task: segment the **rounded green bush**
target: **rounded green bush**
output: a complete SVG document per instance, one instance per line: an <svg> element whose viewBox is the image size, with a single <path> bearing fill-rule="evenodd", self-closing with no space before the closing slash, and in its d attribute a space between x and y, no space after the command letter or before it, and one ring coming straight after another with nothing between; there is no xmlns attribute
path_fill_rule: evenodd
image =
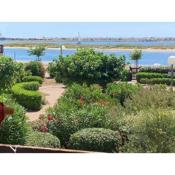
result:
<svg viewBox="0 0 175 175"><path fill-rule="evenodd" d="M39 76L27 76L23 78L23 82L27 82L36 81L41 84L43 83L43 79Z"/></svg>
<svg viewBox="0 0 175 175"><path fill-rule="evenodd" d="M37 91L39 87L40 84L37 82L26 82L22 83L18 83L16 84L12 87L12 92L14 97L17 101L20 104L28 110L39 110L41 108L42 102L42 97L41 93Z"/></svg>
<svg viewBox="0 0 175 175"><path fill-rule="evenodd" d="M13 108L14 108L14 114L8 117L1 123L0 132L0 143L5 144L18 144L23 145L25 142L25 138L27 134L29 127L26 120L25 113L25 109L21 106L12 100L10 96L8 95L1 95L0 97L0 101L9 106Z"/></svg>
<svg viewBox="0 0 175 175"><path fill-rule="evenodd" d="M53 134L40 132L34 131L32 132L26 137L26 141L25 145L33 146L42 147L55 148L59 148L61 147L60 142L60 141L57 137L52 135Z"/></svg>
<svg viewBox="0 0 175 175"><path fill-rule="evenodd" d="M78 50L75 54L66 56L67 57L60 57L59 59L53 67L53 73L57 82L62 82L66 84L79 83L95 84L100 84L105 87L106 84L123 78L123 72L125 68L125 57L123 56L116 57L115 55L105 55L104 53L100 52L96 52L95 50L91 49L78 49Z"/></svg>
<svg viewBox="0 0 175 175"><path fill-rule="evenodd" d="M25 67L26 72L27 71L30 71L33 76L39 76L43 78L45 77L45 70L44 66L41 62L37 61L32 61L28 63L27 63Z"/></svg>
<svg viewBox="0 0 175 175"><path fill-rule="evenodd" d="M111 129L97 128L86 128L88 129L83 129L71 135L69 143L70 144L70 148L76 149L93 151L106 152L118 152L121 140L119 133L115 131L109 130Z"/></svg>

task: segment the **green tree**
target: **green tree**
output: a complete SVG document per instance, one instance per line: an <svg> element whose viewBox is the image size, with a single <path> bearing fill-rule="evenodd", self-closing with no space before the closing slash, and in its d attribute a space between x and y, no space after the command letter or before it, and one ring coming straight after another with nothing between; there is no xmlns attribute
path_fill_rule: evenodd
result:
<svg viewBox="0 0 175 175"><path fill-rule="evenodd" d="M130 57L132 58L130 59L135 61L136 69L138 66L138 60L141 59L142 55L142 51L137 49L136 49L131 53Z"/></svg>
<svg viewBox="0 0 175 175"><path fill-rule="evenodd" d="M41 61L40 57L44 55L45 47L41 46L36 46L38 47L32 48L28 51L29 53L29 55L33 55L37 56L37 61Z"/></svg>
<svg viewBox="0 0 175 175"><path fill-rule="evenodd" d="M59 60L54 61L54 74L57 82L62 82L66 84L70 84L74 82L82 84L84 83L91 84L95 83L104 86L108 83L119 80L121 80L123 77L125 66L125 56L116 57L115 55L107 55L103 53L99 52L94 51L96 50L90 49L78 49L78 50L75 54L66 56L67 57L60 57Z"/></svg>

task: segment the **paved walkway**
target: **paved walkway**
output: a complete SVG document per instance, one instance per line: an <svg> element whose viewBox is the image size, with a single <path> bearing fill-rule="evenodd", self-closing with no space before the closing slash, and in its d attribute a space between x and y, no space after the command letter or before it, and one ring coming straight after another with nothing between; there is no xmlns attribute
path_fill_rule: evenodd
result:
<svg viewBox="0 0 175 175"><path fill-rule="evenodd" d="M39 91L44 95L46 102L46 104L41 107L43 108L39 111L35 112L27 112L26 114L30 121L33 121L38 119L41 114L44 114L46 109L53 106L57 101L57 99L61 97L63 94L65 90L65 86L62 84L60 84L56 83L54 79L49 79L48 76L47 74L45 79L41 87L40 86Z"/></svg>

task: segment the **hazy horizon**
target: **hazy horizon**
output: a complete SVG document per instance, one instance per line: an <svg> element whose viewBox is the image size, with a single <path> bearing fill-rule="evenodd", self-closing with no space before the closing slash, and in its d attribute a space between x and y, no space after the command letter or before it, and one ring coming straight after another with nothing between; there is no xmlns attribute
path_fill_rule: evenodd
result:
<svg viewBox="0 0 175 175"><path fill-rule="evenodd" d="M133 38L156 37L175 37L175 22L0 22L0 29L1 37L18 38L40 38L44 37L49 38L74 38L78 36L79 31L81 38Z"/></svg>

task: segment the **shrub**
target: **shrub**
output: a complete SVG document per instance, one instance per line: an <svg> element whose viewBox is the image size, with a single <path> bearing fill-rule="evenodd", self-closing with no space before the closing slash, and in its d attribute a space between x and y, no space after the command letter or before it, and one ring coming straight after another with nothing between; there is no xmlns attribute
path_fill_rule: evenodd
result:
<svg viewBox="0 0 175 175"><path fill-rule="evenodd" d="M70 147L74 149L87 150L91 151L108 152L118 152L118 151L120 144L121 141L120 136L118 132L107 129L101 128L90 128L86 129L83 129L71 135L69 145L70 143Z"/></svg>
<svg viewBox="0 0 175 175"><path fill-rule="evenodd" d="M12 88L12 92L14 97L17 101L17 102L23 106L28 110L39 110L41 108L42 100L42 96L40 92L36 91L39 87L39 83L37 82L25 82L23 83L19 83L15 84Z"/></svg>
<svg viewBox="0 0 175 175"><path fill-rule="evenodd" d="M23 145L25 142L25 138L27 134L29 126L28 125L26 121L25 112L24 108L20 106L20 105L16 103L7 95L2 95L4 96L0 96L0 101L13 108L14 108L15 112L12 116L10 116L4 120L1 124L0 131L0 143L7 144L19 144Z"/></svg>
<svg viewBox="0 0 175 175"><path fill-rule="evenodd" d="M26 76L23 78L23 82L27 82L36 81L41 84L42 84L43 80L41 77L37 76Z"/></svg>
<svg viewBox="0 0 175 175"><path fill-rule="evenodd" d="M49 113L54 119L48 123L49 132L53 133L52 134L57 136L60 140L62 144L62 145L67 146L67 145L70 135L76 132L81 129L85 128L94 127L102 127L106 126L106 122L108 119L107 111L106 107L101 106L97 104L88 104L90 105L85 105L81 108L77 110L76 108L71 107L71 110L70 110L63 112L59 112L63 110L61 109L60 111L59 106L55 107L51 110L49 110Z"/></svg>
<svg viewBox="0 0 175 175"><path fill-rule="evenodd" d="M175 117L174 112L165 110L158 110L154 109L150 111L143 111L134 116L130 116L128 120L128 124L130 127L130 134L128 135L129 141L122 149L123 152L135 152L148 153L152 152L153 153L166 153L175 152Z"/></svg>
<svg viewBox="0 0 175 175"><path fill-rule="evenodd" d="M159 78L159 79L163 78L167 78L170 76L168 74L156 73L150 73L144 72L140 72L136 74L136 78L139 83L142 79L148 79Z"/></svg>
<svg viewBox="0 0 175 175"><path fill-rule="evenodd" d="M170 71L170 67L168 66L145 66L140 68L140 72L144 72L159 73L168 73Z"/></svg>
<svg viewBox="0 0 175 175"><path fill-rule="evenodd" d="M44 65L40 62L36 61L32 61L28 63L27 63L25 67L26 72L27 71L30 71L33 76L39 76L43 78L45 77L45 70Z"/></svg>
<svg viewBox="0 0 175 175"><path fill-rule="evenodd" d="M124 70L123 72L122 81L131 81L132 79L132 72L128 70Z"/></svg>
<svg viewBox="0 0 175 175"><path fill-rule="evenodd" d="M58 60L53 60L53 62L49 63L48 68L47 69L49 73L51 78L55 78L57 70L57 64Z"/></svg>
<svg viewBox="0 0 175 175"><path fill-rule="evenodd" d="M2 91L10 89L12 85L16 82L17 76L18 74L16 64L10 57L1 56L0 59L0 91Z"/></svg>
<svg viewBox="0 0 175 175"><path fill-rule="evenodd" d="M18 83L23 81L24 77L31 75L32 74L28 71L25 71L25 67L24 63L20 63L16 62L16 73L17 71L16 79L15 83Z"/></svg>
<svg viewBox="0 0 175 175"><path fill-rule="evenodd" d="M64 95L59 99L57 104L52 108L49 109L47 113L53 116L54 120L50 122L49 123L48 127L50 132L55 135L59 138L62 144L66 146L70 136L72 134L80 129L91 127L105 127L108 116L107 118L107 110L112 102L106 95L102 93L102 89L99 86L95 85L91 85L89 88L87 85L83 85L73 84L72 86L67 89Z"/></svg>
<svg viewBox="0 0 175 175"><path fill-rule="evenodd" d="M150 79L144 78L140 80L140 83L143 84L153 84L151 85L157 84L161 84L170 85L171 83L171 79L169 78L154 78ZM175 80L173 80L173 85L175 85Z"/></svg>
<svg viewBox="0 0 175 175"><path fill-rule="evenodd" d="M56 148L60 148L61 146L60 147L60 142L58 138L57 137L50 134L51 133L46 133L34 131L32 132L31 133L27 135L26 140L26 141L25 145L34 146L41 147Z"/></svg>
<svg viewBox="0 0 175 175"><path fill-rule="evenodd" d="M125 82L121 82L119 83L111 83L107 85L106 93L112 97L117 99L120 103L122 105L124 105L125 100L130 97L131 94L135 92L139 89L139 86L131 84Z"/></svg>
<svg viewBox="0 0 175 175"><path fill-rule="evenodd" d="M74 82L79 83L83 83L92 84L96 83L105 86L106 84L115 80L119 80L123 78L123 73L125 65L125 57L123 56L117 57L114 55L105 55L104 53L96 52L95 50L91 49L79 49L75 54L66 56L67 57L60 57L56 64L56 74L55 72L57 82L62 82L66 84L70 84Z"/></svg>
<svg viewBox="0 0 175 175"><path fill-rule="evenodd" d="M149 87L140 89L135 93L133 94L126 100L124 106L125 104L126 109L130 112L132 111L137 112L141 110L150 109L150 108L154 109L161 108L168 108L170 109L175 107L175 93L169 89L166 88L168 87L161 85L156 85Z"/></svg>

